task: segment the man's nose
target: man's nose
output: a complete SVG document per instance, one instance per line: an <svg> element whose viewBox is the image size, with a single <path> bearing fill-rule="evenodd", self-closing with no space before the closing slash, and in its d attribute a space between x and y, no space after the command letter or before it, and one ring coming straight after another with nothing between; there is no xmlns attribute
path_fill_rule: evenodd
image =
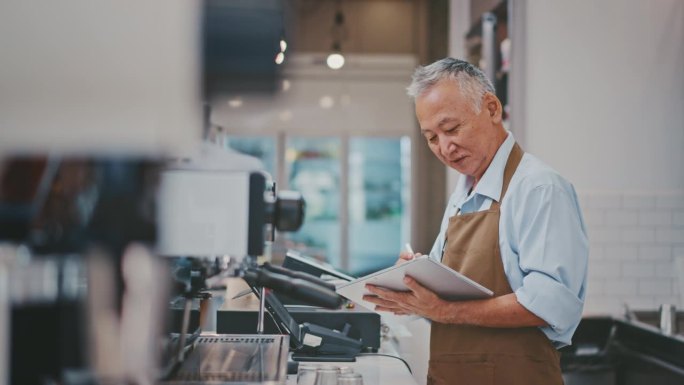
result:
<svg viewBox="0 0 684 385"><path fill-rule="evenodd" d="M447 155L455 150L456 145L452 141L447 138L442 138L440 141L440 145L442 153L445 155Z"/></svg>

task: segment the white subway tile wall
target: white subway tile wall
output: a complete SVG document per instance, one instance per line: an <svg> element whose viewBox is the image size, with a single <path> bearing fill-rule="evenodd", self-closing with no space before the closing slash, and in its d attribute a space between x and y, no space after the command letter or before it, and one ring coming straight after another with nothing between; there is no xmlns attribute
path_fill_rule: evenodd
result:
<svg viewBox="0 0 684 385"><path fill-rule="evenodd" d="M587 296L584 311L585 315L607 314L618 315L623 314L625 303L631 310L655 310L663 303L671 303L684 310L684 191L679 192L649 193L579 192L580 200L590 240L590 251Z"/></svg>

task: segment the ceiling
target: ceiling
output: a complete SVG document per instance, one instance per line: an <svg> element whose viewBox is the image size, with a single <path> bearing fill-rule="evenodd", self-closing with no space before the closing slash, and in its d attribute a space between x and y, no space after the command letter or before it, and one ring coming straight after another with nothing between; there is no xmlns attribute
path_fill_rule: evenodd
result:
<svg viewBox="0 0 684 385"><path fill-rule="evenodd" d="M385 54L418 54L419 48L421 7L425 7L422 0L293 0L289 2L292 11L291 36L293 49L302 52L325 52L331 50L335 39L339 40L341 52L368 54L378 53ZM338 12L343 15L343 22L336 27L335 19Z"/></svg>

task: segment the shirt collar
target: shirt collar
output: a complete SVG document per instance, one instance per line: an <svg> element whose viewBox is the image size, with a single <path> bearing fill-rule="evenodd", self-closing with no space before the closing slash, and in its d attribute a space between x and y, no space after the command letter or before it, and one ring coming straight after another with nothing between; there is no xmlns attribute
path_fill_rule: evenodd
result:
<svg viewBox="0 0 684 385"><path fill-rule="evenodd" d="M499 201L501 197L501 191L503 183L503 176L505 167L509 156L515 142L513 135L510 131L507 131L507 137L497 151L494 157L473 192L473 195L477 194L485 196L495 201ZM463 202L467 199L468 192L472 187L474 180L471 176L459 179L455 192L456 195L460 197L459 201Z"/></svg>

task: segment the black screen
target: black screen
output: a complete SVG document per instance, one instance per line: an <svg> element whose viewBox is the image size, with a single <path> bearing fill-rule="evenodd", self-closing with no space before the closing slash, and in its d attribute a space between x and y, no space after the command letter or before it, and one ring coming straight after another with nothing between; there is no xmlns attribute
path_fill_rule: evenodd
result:
<svg viewBox="0 0 684 385"><path fill-rule="evenodd" d="M303 342L301 337L300 326L298 322L292 317L285 307L270 289L265 289L266 303L266 308L271 315L278 328L283 332L289 334L290 338L290 342L292 349L297 350L303 346ZM252 286L252 290L259 298L259 290Z"/></svg>

